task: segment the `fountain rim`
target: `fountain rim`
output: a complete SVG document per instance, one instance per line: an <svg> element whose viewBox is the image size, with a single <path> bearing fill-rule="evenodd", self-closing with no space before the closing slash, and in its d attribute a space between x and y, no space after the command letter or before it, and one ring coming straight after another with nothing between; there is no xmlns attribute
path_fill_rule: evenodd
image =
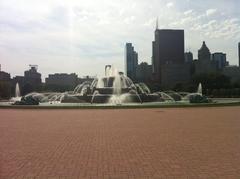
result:
<svg viewBox="0 0 240 179"><path fill-rule="evenodd" d="M236 102L232 102L216 103L218 102L212 103L200 103L190 104L178 102L170 103L166 104L159 102L161 103L152 102L142 103L144 104L135 103L119 105L101 105L103 104L95 105L68 105L59 105L61 106L55 105L51 105L47 106L43 105L1 105L0 103L0 109L27 109L25 110L31 109L42 110L42 109L46 110L57 109L61 110L62 109L77 109L81 110L88 109L97 109L101 110L106 109L151 109L174 108L192 108L211 107L229 107L240 106L240 101L234 101Z"/></svg>

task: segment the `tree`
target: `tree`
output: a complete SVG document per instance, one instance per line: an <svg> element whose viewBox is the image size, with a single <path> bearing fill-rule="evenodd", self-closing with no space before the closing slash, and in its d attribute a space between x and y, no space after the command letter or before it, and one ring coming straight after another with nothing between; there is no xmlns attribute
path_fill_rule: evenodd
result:
<svg viewBox="0 0 240 179"><path fill-rule="evenodd" d="M204 89L219 89L221 88L226 89L231 87L231 82L229 77L224 75L220 73L212 73L208 74L201 74L193 76L192 80L192 84L193 83L196 85L200 83L203 85Z"/></svg>

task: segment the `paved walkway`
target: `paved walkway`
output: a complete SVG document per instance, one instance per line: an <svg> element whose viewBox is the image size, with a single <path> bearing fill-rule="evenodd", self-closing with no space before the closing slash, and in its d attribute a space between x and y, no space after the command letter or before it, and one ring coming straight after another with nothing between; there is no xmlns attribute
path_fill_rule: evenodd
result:
<svg viewBox="0 0 240 179"><path fill-rule="evenodd" d="M195 108L173 109L140 109L118 110L14 110L0 109L0 179L7 179L14 178L21 179L62 179L93 178L138 178L167 178L214 179L240 179L240 107L227 107L225 108Z"/></svg>

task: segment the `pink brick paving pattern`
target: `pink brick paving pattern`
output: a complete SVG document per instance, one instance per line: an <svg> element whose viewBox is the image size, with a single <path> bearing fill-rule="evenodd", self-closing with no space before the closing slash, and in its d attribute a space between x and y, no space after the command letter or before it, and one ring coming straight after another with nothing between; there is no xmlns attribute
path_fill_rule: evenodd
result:
<svg viewBox="0 0 240 179"><path fill-rule="evenodd" d="M0 179L63 179L96 178L126 179L133 178L139 179L143 178L184 179L208 179L240 179L240 107L227 107L223 108L195 108L173 109L146 109L102 110L26 110L0 109Z"/></svg>

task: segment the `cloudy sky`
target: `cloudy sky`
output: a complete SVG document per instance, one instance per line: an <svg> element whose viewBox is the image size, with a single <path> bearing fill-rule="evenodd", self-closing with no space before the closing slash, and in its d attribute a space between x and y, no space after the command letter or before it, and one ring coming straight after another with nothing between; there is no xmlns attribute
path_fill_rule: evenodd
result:
<svg viewBox="0 0 240 179"><path fill-rule="evenodd" d="M238 0L170 0L60 0L43 0L39 1L29 0L0 0L0 64L2 64L2 70L10 72L12 76L17 75L22 75L24 70L28 69L28 64L38 64L40 73L41 72L45 78L49 73L62 72L70 73L75 71L79 76L86 75L100 75L104 73L104 68L105 64L112 64L122 71L124 68L124 46L126 42L132 42L136 50L139 54L139 62L144 61L151 62L151 45L154 33L157 16L159 19L159 28L185 29L185 50L193 52L195 58L203 40L205 40L212 53L219 51L227 53L227 57L231 64L237 64L238 59L237 48L237 44L240 40L240 1Z"/></svg>

